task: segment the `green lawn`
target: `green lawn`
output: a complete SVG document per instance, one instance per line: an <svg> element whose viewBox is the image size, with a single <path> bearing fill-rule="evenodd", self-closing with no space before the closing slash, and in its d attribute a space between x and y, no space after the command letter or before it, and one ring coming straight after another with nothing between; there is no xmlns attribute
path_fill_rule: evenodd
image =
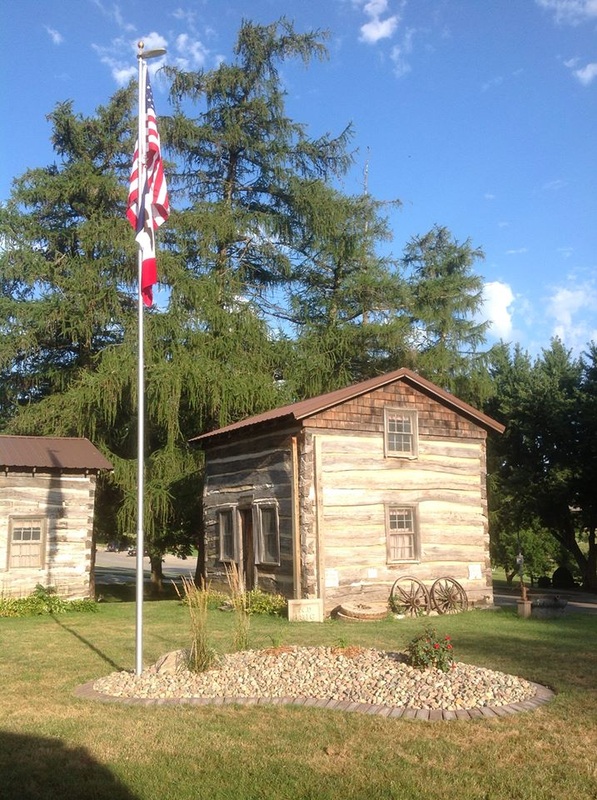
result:
<svg viewBox="0 0 597 800"><path fill-rule="evenodd" d="M66 614L54 618L0 619L0 796L5 800L89 800L95 798L154 800L241 800L273 798L307 799L446 798L489 800L595 799L597 790L597 617L577 614L554 620L521 620L511 611L479 611L433 620L437 630L452 635L457 659L542 682L557 691L555 700L536 711L491 721L427 723L288 706L242 707L149 707L89 702L73 696L74 687L119 668L132 668L135 661L135 606L131 603L101 604L99 614ZM352 644L400 650L423 627L420 620L356 623L292 624L276 618L252 618L250 637L254 648L276 644ZM168 651L188 644L188 611L175 601L144 603L144 652L147 665ZM226 650L233 638L233 615L214 610L209 616L216 648Z"/></svg>

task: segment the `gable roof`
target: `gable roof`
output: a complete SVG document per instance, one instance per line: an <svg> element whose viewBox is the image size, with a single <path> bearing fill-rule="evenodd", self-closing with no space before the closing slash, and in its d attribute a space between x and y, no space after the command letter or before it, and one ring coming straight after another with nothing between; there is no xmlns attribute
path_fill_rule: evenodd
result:
<svg viewBox="0 0 597 800"><path fill-rule="evenodd" d="M202 434L189 440L201 445L213 439L245 429L273 422L299 422L325 410L392 383L402 381L424 392L461 415L466 417L487 430L492 430L503 433L505 426L407 368L401 369L337 390L312 398L274 409L239 421L207 433Z"/></svg>
<svg viewBox="0 0 597 800"><path fill-rule="evenodd" d="M0 435L0 468L42 468L96 470L109 470L113 469L112 465L92 443L87 438Z"/></svg>

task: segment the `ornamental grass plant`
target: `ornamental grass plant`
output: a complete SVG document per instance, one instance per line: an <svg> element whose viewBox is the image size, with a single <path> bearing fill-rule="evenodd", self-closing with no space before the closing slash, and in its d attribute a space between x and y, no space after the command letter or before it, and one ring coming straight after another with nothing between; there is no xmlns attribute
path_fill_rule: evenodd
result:
<svg viewBox="0 0 597 800"><path fill-rule="evenodd" d="M208 670L213 664L215 657L215 650L209 645L208 622L208 612L210 596L209 589L204 582L199 588L191 578L184 576L180 579L182 583L182 593L175 584L177 593L188 609L190 617L191 637L191 644L188 652L187 663L190 670L196 672L203 672Z"/></svg>

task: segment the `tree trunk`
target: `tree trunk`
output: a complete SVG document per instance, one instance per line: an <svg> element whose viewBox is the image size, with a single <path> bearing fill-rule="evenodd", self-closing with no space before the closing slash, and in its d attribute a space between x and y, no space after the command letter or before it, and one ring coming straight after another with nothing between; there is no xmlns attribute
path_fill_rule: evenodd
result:
<svg viewBox="0 0 597 800"><path fill-rule="evenodd" d="M588 542L589 547L586 562L586 568L583 577L583 589L588 591L597 592L597 550L596 531L594 527L589 533Z"/></svg>
<svg viewBox="0 0 597 800"><path fill-rule="evenodd" d="M205 585L206 578L205 559L205 539L203 533L198 537L197 546L198 554L194 582L197 587L201 587Z"/></svg>
<svg viewBox="0 0 597 800"><path fill-rule="evenodd" d="M159 595L163 593L163 562L161 554L159 555L150 555L151 575L151 591L153 595Z"/></svg>

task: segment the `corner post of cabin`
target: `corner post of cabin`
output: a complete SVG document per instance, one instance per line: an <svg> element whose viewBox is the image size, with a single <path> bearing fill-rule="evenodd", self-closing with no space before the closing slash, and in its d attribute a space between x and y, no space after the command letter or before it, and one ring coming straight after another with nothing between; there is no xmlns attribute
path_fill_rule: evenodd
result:
<svg viewBox="0 0 597 800"><path fill-rule="evenodd" d="M320 436L314 435L313 440L314 467L313 474L315 493L315 541L316 545L315 560L315 564L316 572L315 581L317 596L322 602L325 614L325 582L324 578L325 570L325 565L323 547L323 498L322 475L322 441Z"/></svg>
<svg viewBox="0 0 597 800"><path fill-rule="evenodd" d="M297 436L293 435L291 441L292 477L291 484L292 526L293 591L293 599L301 599L302 594L301 585L301 576L302 572L301 563L300 518L300 486L299 465L298 442Z"/></svg>

